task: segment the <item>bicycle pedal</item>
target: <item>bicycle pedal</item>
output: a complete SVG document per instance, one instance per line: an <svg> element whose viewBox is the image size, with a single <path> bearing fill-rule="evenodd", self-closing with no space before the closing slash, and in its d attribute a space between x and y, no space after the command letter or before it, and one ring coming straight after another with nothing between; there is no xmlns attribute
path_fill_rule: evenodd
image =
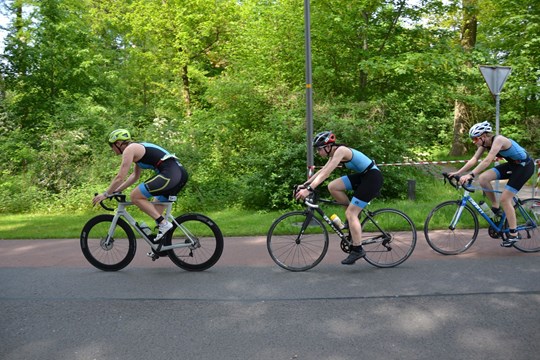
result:
<svg viewBox="0 0 540 360"><path fill-rule="evenodd" d="M152 261L157 261L155 260L159 259L159 256L156 254L152 252L148 252L146 255L152 259Z"/></svg>

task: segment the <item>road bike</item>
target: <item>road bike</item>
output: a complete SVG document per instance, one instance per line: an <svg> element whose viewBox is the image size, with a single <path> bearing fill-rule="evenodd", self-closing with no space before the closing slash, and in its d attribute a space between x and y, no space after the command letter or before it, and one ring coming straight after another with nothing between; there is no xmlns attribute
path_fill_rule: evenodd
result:
<svg viewBox="0 0 540 360"><path fill-rule="evenodd" d="M172 206L177 196L169 196L169 201L153 203L165 206L165 218L172 222L173 228L164 235L159 241L155 241L155 235L147 235L141 226L126 209L134 203L126 201L126 195L117 193L109 195L107 199L117 201L117 211L100 201L100 205L106 210L115 211L115 215L107 214L101 214L89 220L83 227L80 238L80 245L85 258L96 268L106 271L117 271L127 266L134 258L137 244L133 228L152 249L147 255L154 261L161 257L168 256L173 263L184 270L193 271L202 271L211 267L218 261L222 254L224 242L222 232L215 222L205 215L196 213L190 213L175 217L171 214Z"/></svg>
<svg viewBox="0 0 540 360"><path fill-rule="evenodd" d="M505 213L499 219L491 219L471 196L476 189L470 183L459 185L459 176L450 176L443 172L444 182L448 183L463 193L458 200L451 200L443 202L433 208L427 217L424 224L424 233L429 246L435 251L445 255L453 255L462 253L471 247L477 238L479 230L479 222L477 213L489 223L488 232L491 238L505 240L510 232ZM511 246L523 252L540 252L540 199L532 198L521 200L517 195L513 198L517 221L517 229L523 238ZM499 193L502 191L494 191Z"/></svg>
<svg viewBox="0 0 540 360"><path fill-rule="evenodd" d="M326 254L329 246L329 236L327 228L323 221L339 236L341 250L349 254L352 243L351 236L347 229L343 230L337 227L321 208L321 204L338 205L344 205L333 200L323 199L315 191L303 201L306 206L305 210L288 212L274 221L267 234L267 249L274 262L282 268L292 271L306 271L318 265ZM360 222L362 226L362 245L366 254L364 258L369 264L382 268L394 267L404 262L412 253L416 245L417 233L413 221L404 213L398 210L388 208L371 211L366 208L362 211Z"/></svg>

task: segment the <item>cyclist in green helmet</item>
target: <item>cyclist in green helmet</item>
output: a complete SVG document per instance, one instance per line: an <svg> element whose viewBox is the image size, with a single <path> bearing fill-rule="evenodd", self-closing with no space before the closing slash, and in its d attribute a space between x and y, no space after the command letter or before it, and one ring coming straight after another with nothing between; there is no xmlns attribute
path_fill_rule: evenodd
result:
<svg viewBox="0 0 540 360"><path fill-rule="evenodd" d="M153 197L159 201L167 201L169 197L177 194L185 185L188 179L188 174L174 154L155 144L143 142L133 142L129 131L125 129L118 129L111 132L108 138L108 143L116 155L122 155L122 160L119 171L105 192L94 197L93 201L94 205L105 199L110 193L121 192L139 180L142 170L149 169L155 172L154 176L140 184L131 191L130 196L131 201L145 213L154 219L159 229L158 233L154 241L158 241L174 226L162 216L165 206L153 204L148 199ZM135 164L133 171L128 175L132 164Z"/></svg>

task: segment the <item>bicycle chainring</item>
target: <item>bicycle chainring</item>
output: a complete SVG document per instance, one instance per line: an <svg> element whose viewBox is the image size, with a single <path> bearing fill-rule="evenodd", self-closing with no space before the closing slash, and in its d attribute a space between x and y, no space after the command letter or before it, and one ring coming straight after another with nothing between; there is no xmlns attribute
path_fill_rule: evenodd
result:
<svg viewBox="0 0 540 360"><path fill-rule="evenodd" d="M491 226L489 226L488 233L491 238L496 239L500 238L500 236L497 230Z"/></svg>
<svg viewBox="0 0 540 360"><path fill-rule="evenodd" d="M346 253L350 253L350 243L345 240L341 240L340 247L342 251Z"/></svg>

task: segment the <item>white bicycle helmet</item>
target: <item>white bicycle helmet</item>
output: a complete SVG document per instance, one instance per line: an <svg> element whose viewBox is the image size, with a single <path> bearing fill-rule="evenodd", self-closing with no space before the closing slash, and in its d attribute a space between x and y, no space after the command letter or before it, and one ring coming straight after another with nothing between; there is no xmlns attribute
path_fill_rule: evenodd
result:
<svg viewBox="0 0 540 360"><path fill-rule="evenodd" d="M490 123L486 121L480 123L478 123L472 126L469 132L469 135L471 138L478 137L487 132L492 132L492 127Z"/></svg>

